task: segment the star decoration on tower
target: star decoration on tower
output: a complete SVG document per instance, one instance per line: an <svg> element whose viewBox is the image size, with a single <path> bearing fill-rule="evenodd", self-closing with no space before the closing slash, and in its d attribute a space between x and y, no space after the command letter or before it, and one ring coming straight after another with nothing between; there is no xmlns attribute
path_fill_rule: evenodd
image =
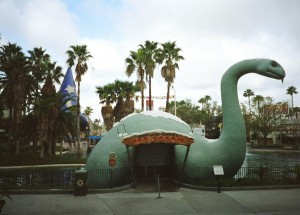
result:
<svg viewBox="0 0 300 215"><path fill-rule="evenodd" d="M69 94L73 93L77 93L75 92L75 88L69 85L68 85L66 89L65 87L66 92L67 90Z"/></svg>
<svg viewBox="0 0 300 215"><path fill-rule="evenodd" d="M67 101L66 104L67 107L69 107L73 106L72 101Z"/></svg>

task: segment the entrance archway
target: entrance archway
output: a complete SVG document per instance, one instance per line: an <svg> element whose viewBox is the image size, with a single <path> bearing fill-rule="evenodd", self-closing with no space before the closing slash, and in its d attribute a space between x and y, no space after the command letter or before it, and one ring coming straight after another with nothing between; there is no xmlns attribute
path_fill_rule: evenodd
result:
<svg viewBox="0 0 300 215"><path fill-rule="evenodd" d="M170 178L174 169L172 166L173 162L174 150L175 145L182 145L187 146L187 150L185 155L181 173L183 173L188 155L190 146L194 141L193 136L175 132L171 131L166 131L158 129L153 130L140 133L133 133L129 135L126 133L120 135L122 138L122 143L126 145L129 163L131 166L131 170L132 180L135 185L136 181L135 176L147 178L153 176L154 179L158 174ZM135 159L136 160L132 161L129 151L130 146L135 147ZM136 167L137 171L134 171L134 167Z"/></svg>
<svg viewBox="0 0 300 215"><path fill-rule="evenodd" d="M169 179L172 178L173 170L172 166L174 153L174 145L167 144L163 143L155 143L153 144L142 144L135 147L135 162L136 174L137 180L152 179L156 178L158 174L161 178L165 178Z"/></svg>

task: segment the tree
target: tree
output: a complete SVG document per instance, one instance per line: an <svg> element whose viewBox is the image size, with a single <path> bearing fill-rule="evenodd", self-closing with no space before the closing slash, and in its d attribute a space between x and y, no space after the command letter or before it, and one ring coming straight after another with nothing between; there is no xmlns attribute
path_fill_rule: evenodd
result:
<svg viewBox="0 0 300 215"><path fill-rule="evenodd" d="M113 112L113 108L111 104L116 101L116 97L114 89L114 84L110 83L111 84L107 84L101 87L96 87L96 93L98 93L101 105L102 103L103 105L101 109L101 112L104 122L107 132L108 131L113 127L114 117Z"/></svg>
<svg viewBox="0 0 300 215"><path fill-rule="evenodd" d="M69 133L74 137L76 132L75 125L75 111L74 106L66 107L66 103L72 99L70 98L66 98L66 95L62 95L59 91L57 94L54 90L55 88L48 77L46 82L42 89L42 94L41 99L35 102L33 109L29 116L31 116L31 122L36 122L38 141L41 146L40 157L44 158L45 155L49 155L54 156L56 143L59 141ZM25 126L30 128L32 126Z"/></svg>
<svg viewBox="0 0 300 215"><path fill-rule="evenodd" d="M173 42L168 42L161 44L163 48L158 50L158 56L157 61L160 65L164 63L164 65L161 69L161 74L167 83L167 95L166 108L166 112L169 112L169 105L170 89L171 85L174 81L176 74L176 69L180 69L177 62L184 59L185 58L178 53L182 51L178 46L177 48L176 43L175 41Z"/></svg>
<svg viewBox="0 0 300 215"><path fill-rule="evenodd" d="M50 76L50 77L54 83L60 84L62 82L60 81L62 77L64 77L63 73L62 72L62 68L61 66L57 66L56 64L57 62L53 61L55 62L50 62L47 64L46 71L46 77Z"/></svg>
<svg viewBox="0 0 300 215"><path fill-rule="evenodd" d="M51 101L54 96L55 96L56 90L50 75L48 75L44 84L41 91L42 93L42 98L39 103L41 108L40 112L38 119L38 129L39 143L40 143L42 147L41 152L41 156L39 157L44 158L45 144L47 148L50 155L52 155L53 154L51 145L52 141L52 136L54 123L58 110L55 103Z"/></svg>
<svg viewBox="0 0 300 215"><path fill-rule="evenodd" d="M260 107L260 104L264 101L264 97L260 95L257 95L253 97L252 101L255 105L256 104L257 111Z"/></svg>
<svg viewBox="0 0 300 215"><path fill-rule="evenodd" d="M207 128L211 127L210 123L211 119L210 120L211 116L211 112L212 112L210 103L208 102L212 99L211 96L207 95L205 95L205 96L199 99L198 102L202 104L201 115L201 121Z"/></svg>
<svg viewBox="0 0 300 215"><path fill-rule="evenodd" d="M140 90L138 86L132 84L132 82L116 80L114 83L110 83L101 87L96 87L96 91L99 95L101 105L104 104L101 109L102 116L104 120L104 123L108 131L112 128L113 122L119 122L123 118L128 115L134 112L134 100L131 98L134 98L136 92ZM111 104L116 102L114 109Z"/></svg>
<svg viewBox="0 0 300 215"><path fill-rule="evenodd" d="M243 96L248 98L248 104L250 114L251 112L251 104L250 101L252 100L250 100L253 95L254 97L254 92L250 89L248 89L244 91Z"/></svg>
<svg viewBox="0 0 300 215"><path fill-rule="evenodd" d="M80 84L82 76L87 72L88 68L87 62L92 56L88 50L86 45L74 45L69 47L71 48L66 52L68 56L67 63L70 67L74 66L76 62L75 70L76 74L75 82L76 80L77 82L78 89L77 98L77 147L78 152L77 150L78 157L80 154Z"/></svg>
<svg viewBox="0 0 300 215"><path fill-rule="evenodd" d="M152 110L152 96L151 92L152 90L152 86L151 81L154 75L154 71L156 64L158 55L158 51L157 47L158 43L157 42L146 40L148 41L145 41L144 45L139 45L142 50L143 56L143 61L144 69L146 73L146 80L148 81L149 85L149 110Z"/></svg>
<svg viewBox="0 0 300 215"><path fill-rule="evenodd" d="M132 99L135 95L136 92L139 91L139 87L135 85L134 86L132 82L125 81L121 81L117 80L114 83L115 90L114 90L116 94L116 100L117 102L114 108L114 117L116 122L120 121L121 119L130 114L134 112L134 100Z"/></svg>
<svg viewBox="0 0 300 215"><path fill-rule="evenodd" d="M50 55L45 53L46 51L47 50L43 50L42 47L37 48L36 46L33 50L30 50L28 51L29 55L28 59L29 61L29 67L32 74L34 78L35 82L35 96L37 99L40 94L40 88L39 84L45 81L46 77L46 71L48 66L50 62Z"/></svg>
<svg viewBox="0 0 300 215"><path fill-rule="evenodd" d="M141 48L136 51L130 51L130 55L129 57L125 59L126 67L126 68L125 72L128 77L130 77L136 69L137 78L136 85L140 88L141 92L141 108L143 112L144 110L144 89L146 88L146 84L144 80L145 78L145 69L143 68L144 58L144 52Z"/></svg>
<svg viewBox="0 0 300 215"><path fill-rule="evenodd" d="M293 110L293 96L294 94L298 94L297 89L297 88L293 86L289 86L291 87L288 87L286 94L292 95L291 96L292 108Z"/></svg>
<svg viewBox="0 0 300 215"><path fill-rule="evenodd" d="M88 106L84 109L83 113L87 116L89 117L93 112L93 109L89 106Z"/></svg>
<svg viewBox="0 0 300 215"><path fill-rule="evenodd" d="M265 97L262 102L262 106L257 106L253 112L252 115L251 131L259 136L260 135L262 135L263 139L263 144L266 145L267 143L267 136L273 132L280 126L280 122L282 115L281 113L282 103L274 103L272 98L270 97Z"/></svg>
<svg viewBox="0 0 300 215"><path fill-rule="evenodd" d="M203 103L203 107L200 112L200 120L201 124L204 124L206 129L206 137L214 139L218 138L220 134L220 127L218 127L222 125L222 108L218 105L216 101L211 102L210 104L210 100L212 100L211 96L207 95L200 99Z"/></svg>
<svg viewBox="0 0 300 215"><path fill-rule="evenodd" d="M205 102L206 104L206 100L204 96L202 99L201 97L198 101L198 103L199 103L203 106L201 106L203 111L204 107Z"/></svg>
<svg viewBox="0 0 300 215"><path fill-rule="evenodd" d="M33 76L34 96L33 98L29 98L29 103L28 108L30 108L30 104L33 102L31 101L35 102L40 99L42 95L40 91L41 90L40 85L43 82L45 87L47 81L48 86L52 86L55 83L60 83L60 78L63 77L62 71L62 67L56 65L56 62L51 62L50 54L46 54L46 50L43 50L41 46L40 48L35 48L32 50L28 51L29 55L28 59L29 61L29 68L32 75ZM35 152L37 149L37 142L36 138L33 138L33 148ZM50 119L48 123L52 122ZM55 87L53 93L55 93ZM51 151L50 154L52 153Z"/></svg>
<svg viewBox="0 0 300 215"><path fill-rule="evenodd" d="M134 86L132 82L125 81L123 85L123 91L125 100L124 104L125 108L124 113L125 111L125 116L126 116L134 112L134 102L133 98L135 97L136 92L139 92L140 90L139 86L135 85Z"/></svg>
<svg viewBox="0 0 300 215"><path fill-rule="evenodd" d="M15 154L19 154L20 128L21 121L22 117L22 111L24 110L25 104L26 92L26 84L28 84L29 74L28 63L27 58L23 52L21 47L16 44L8 43L8 45L4 45L0 47L0 70L5 72L1 80L1 85L2 90L1 94L5 96L5 102L9 107L10 111L10 115L9 132L8 130L9 138L9 144L14 147Z"/></svg>
<svg viewBox="0 0 300 215"><path fill-rule="evenodd" d="M202 111L205 107L206 109L209 105L209 101L213 98L210 97L212 96L206 95L205 96L199 99L198 102L198 103L202 104Z"/></svg>
<svg viewBox="0 0 300 215"><path fill-rule="evenodd" d="M199 124L200 120L200 114L199 107L191 103L191 100L187 99L186 100L182 100L177 102L176 107L176 113L178 117L187 123L192 126L196 124ZM175 103L173 100L170 104L170 112L174 114L175 112Z"/></svg>

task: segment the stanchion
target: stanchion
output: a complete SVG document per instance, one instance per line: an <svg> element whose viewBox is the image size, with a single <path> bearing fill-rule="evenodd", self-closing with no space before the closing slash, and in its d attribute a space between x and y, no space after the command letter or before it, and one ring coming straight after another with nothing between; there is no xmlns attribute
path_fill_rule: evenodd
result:
<svg viewBox="0 0 300 215"><path fill-rule="evenodd" d="M160 183L159 174L157 174L157 180L158 194L158 198L161 198L160 191Z"/></svg>

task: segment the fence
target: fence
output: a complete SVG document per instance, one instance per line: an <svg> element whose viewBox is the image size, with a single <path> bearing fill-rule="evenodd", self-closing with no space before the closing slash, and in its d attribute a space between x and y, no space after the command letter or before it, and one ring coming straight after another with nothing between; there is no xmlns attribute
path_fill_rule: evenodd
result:
<svg viewBox="0 0 300 215"><path fill-rule="evenodd" d="M73 189L75 171L79 169L83 166L58 166L60 167L28 168L8 168L10 169L0 168L0 179L3 181L9 181L10 189L22 190L20 189L33 190L56 189ZM277 185L300 184L300 166L278 167L262 167L242 167L235 177L230 179L221 178L222 182L222 186L234 186ZM88 189L97 189L118 187L132 183L131 182L131 175L128 167L119 168L99 170L97 169L88 171L88 176L89 180ZM173 178L184 183L203 186L217 186L217 181L211 169L206 167L186 167L183 175L180 174L181 169L179 166L174 168Z"/></svg>
<svg viewBox="0 0 300 215"><path fill-rule="evenodd" d="M222 183L223 181L223 186L246 186L269 185L283 185L300 184L300 166L287 166L271 167L262 166L258 167L241 167L237 174L232 178L227 178L221 177ZM195 167L187 166L184 171L183 175L181 178L181 182L195 185L208 186L217 186L217 177L213 175L213 171L211 168L203 167ZM180 168L178 166L175 171L175 176L179 177Z"/></svg>
<svg viewBox="0 0 300 215"><path fill-rule="evenodd" d="M0 169L0 179L6 183L11 189L22 190L20 189L32 190L55 189L73 189L74 175L76 170L81 167L72 166L72 167L50 167L40 168L42 167L36 168L18 168Z"/></svg>

